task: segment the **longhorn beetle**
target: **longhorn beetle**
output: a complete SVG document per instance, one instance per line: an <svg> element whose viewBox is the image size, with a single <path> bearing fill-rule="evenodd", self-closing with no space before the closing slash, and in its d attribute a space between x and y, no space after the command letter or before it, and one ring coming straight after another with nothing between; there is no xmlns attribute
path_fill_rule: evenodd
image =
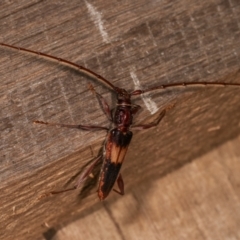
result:
<svg viewBox="0 0 240 240"><path fill-rule="evenodd" d="M111 129L96 125L74 125L36 121L33 122L37 124L42 124L69 128L73 128L90 131L93 130L104 130L108 131L104 147L104 151L102 155L98 156L93 162L80 176L74 187L60 191L51 192L48 194L55 194L72 190L80 187L82 182L89 176L95 166L102 160L102 165L99 177L98 190L98 196L100 200L104 200L109 194L112 189L120 194L124 195L124 183L120 171L123 162L129 145L132 138L132 133L129 129L148 129L157 126L164 116L167 110L168 110L172 107L167 107L160 112L155 122L143 125L132 125L134 115L138 112L141 107L138 105L132 104L131 97L143 94L144 93L173 87L197 85L213 86L231 86L240 87L240 83L210 82L190 82L186 83L184 82L161 85L145 89L139 89L130 92L122 88L119 88L111 83L103 77L89 69L64 59L56 57L43 53L3 43L0 43L0 46L2 46L20 51L29 53L34 55L38 55L53 61L60 62L72 68L75 68L95 78L102 83L106 85L116 94L117 100L116 107L111 110L105 99L98 93L94 89L92 85L90 85L90 89L95 93L101 107L108 118L115 126ZM113 189L115 182L117 182L119 190Z"/></svg>

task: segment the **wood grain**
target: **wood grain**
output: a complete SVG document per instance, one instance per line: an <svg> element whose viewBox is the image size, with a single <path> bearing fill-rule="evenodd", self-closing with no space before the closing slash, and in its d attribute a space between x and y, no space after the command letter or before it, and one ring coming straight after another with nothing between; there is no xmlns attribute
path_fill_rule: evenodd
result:
<svg viewBox="0 0 240 240"><path fill-rule="evenodd" d="M108 201L104 202L103 206L97 206L91 209L91 214L81 214L80 218L64 227L60 230L54 238L54 240L69 239L75 240L84 238L93 239L171 239L175 240L182 239L195 239L199 240L212 239L226 240L227 239L240 239L239 223L240 217L239 211L240 205L239 199L240 195L239 182L240 184L239 173L240 166L239 157L240 152L239 149L240 138L239 137L224 144L218 148L196 159L191 163L186 165L180 169L154 181L144 183L135 188L128 194L122 198L114 197L114 201L110 203ZM94 224L94 227L85 227Z"/></svg>
<svg viewBox="0 0 240 240"><path fill-rule="evenodd" d="M239 65L240 44L239 19L240 6L235 1L203 1L197 4L189 0L179 1L90 1L80 3L74 0L70 2L50 1L23 1L16 3L2 2L0 12L0 41L39 51L70 60L90 68L120 87L134 90L133 73L138 78L143 88L170 82L189 81L213 81L240 82ZM0 232L4 239L40 239L44 237L48 239L62 226L86 215L92 214L103 205L97 201L95 185L97 177L87 182L83 191L77 191L38 200L39 196L52 190L61 189L72 184L73 179L90 160L96 156L106 134L105 132L89 132L32 125L32 120L38 120L69 123L109 125L96 100L88 89L89 81L113 105L111 92L99 83L76 71L41 58L0 47L0 70L1 74L0 99L1 134L0 169L1 184L0 209L1 215ZM155 102L159 110L168 104L176 104L157 128L140 132L136 132L122 171L126 185L126 192L130 193L141 185L146 186L144 194L136 193L137 198L148 198L148 186L162 179L169 173L202 156L226 142L237 137L240 132L239 122L240 114L239 88L195 88L175 90L151 94L151 100ZM153 118L139 96L134 103L143 105L143 110L136 119L137 122L148 122ZM111 194L106 204L114 204L119 197ZM160 193L152 197L158 199L162 197ZM108 214L104 221L110 222Z"/></svg>

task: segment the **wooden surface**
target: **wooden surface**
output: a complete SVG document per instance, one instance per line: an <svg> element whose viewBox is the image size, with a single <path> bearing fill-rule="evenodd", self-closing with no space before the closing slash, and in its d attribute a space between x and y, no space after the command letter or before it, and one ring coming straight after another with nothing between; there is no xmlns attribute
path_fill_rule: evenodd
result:
<svg viewBox="0 0 240 240"><path fill-rule="evenodd" d="M192 239L191 233L199 232L199 239L219 239L219 230L225 220L227 230L222 232L222 239L238 239L237 224L240 214L236 209L239 194L237 174L239 167L236 160L239 155L238 148L228 147L218 151L216 149L223 144L237 138L240 132L239 120L240 116L239 88L209 88L179 89L150 95L150 99L155 102L159 110L169 104L176 104L157 128L135 133L132 144L122 171L126 187L126 198L111 194L105 203L99 203L95 191L94 180L86 183L84 192L77 191L39 200L39 196L52 190L61 189L74 183L73 178L98 152L106 133L102 132L86 132L32 125L33 119L66 123L90 123L108 126L108 122L88 88L89 81L111 102L112 94L97 82L69 68L42 59L6 49L0 47L0 61L1 83L0 87L1 147L0 156L1 204L0 232L3 239L50 239L73 231L67 227L56 235L56 231L67 224L79 224L73 220L81 220L81 239L101 231L106 234L102 239L112 238L133 239L143 236L138 229L146 232L148 238L158 239L158 231L164 234L163 239ZM169 82L192 81L213 81L240 82L239 70L240 40L239 23L240 7L237 1L202 1L198 4L188 0L180 1L87 1L80 3L74 0L70 2L52 1L23 1L1 3L0 14L0 41L58 56L91 68L118 86L134 90L134 78L138 78L142 87L147 87ZM136 117L138 122L149 121L154 118L148 110L149 106L138 97L134 103L143 105L143 111ZM207 179L208 166L223 166L221 171L214 171L213 177L218 184L213 186L211 175ZM230 210L222 215L206 215L216 202L216 212L221 212L222 207ZM229 179L222 180L222 175L227 176L234 176L235 186L230 195ZM200 192L202 184L194 190L194 182L198 183L202 176L205 180L204 191ZM201 160L215 149L218 153L214 155L216 159ZM206 194L211 191L210 202L207 198L201 206L201 194ZM173 208L160 206L169 198ZM191 178L186 174L188 166L191 171ZM123 216L127 210L133 210L130 215ZM239 146L239 140L235 140L232 146ZM200 203L191 202L200 196ZM160 218L155 215L157 211L161 211ZM215 225L206 224L211 221L215 221ZM179 201L179 196L183 196L183 202ZM230 168L232 162L237 167ZM189 181L189 188L184 188ZM232 212L237 215L232 219ZM225 199L220 196L230 196ZM122 232L127 228L127 234ZM193 227L192 221L197 222Z"/></svg>
<svg viewBox="0 0 240 240"><path fill-rule="evenodd" d="M239 157L240 153L239 148L240 139L239 137L224 144L217 149L210 152L198 158L193 162L184 166L184 167L150 183L144 183L135 188L123 198L114 197L114 201L110 203L107 201L103 204L99 203L98 205L91 209L91 214L81 214L82 217L68 225L59 231L53 240L69 239L76 240L85 238L86 239L169 239L173 240L186 239L194 239L198 240L215 239L221 240L240 239L240 232L239 228L240 216L240 201L239 203L240 191L239 187L240 181L239 174L240 164ZM94 227L85 227L94 225Z"/></svg>

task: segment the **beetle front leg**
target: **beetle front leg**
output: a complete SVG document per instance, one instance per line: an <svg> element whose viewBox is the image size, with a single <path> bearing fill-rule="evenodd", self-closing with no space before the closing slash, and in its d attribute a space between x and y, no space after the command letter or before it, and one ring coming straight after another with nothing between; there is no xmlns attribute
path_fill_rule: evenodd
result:
<svg viewBox="0 0 240 240"><path fill-rule="evenodd" d="M94 88L91 84L89 84L89 88L97 98L98 101L101 108L107 117L109 121L112 121L112 117L110 109L108 104L106 100L103 98L101 94L97 93Z"/></svg>

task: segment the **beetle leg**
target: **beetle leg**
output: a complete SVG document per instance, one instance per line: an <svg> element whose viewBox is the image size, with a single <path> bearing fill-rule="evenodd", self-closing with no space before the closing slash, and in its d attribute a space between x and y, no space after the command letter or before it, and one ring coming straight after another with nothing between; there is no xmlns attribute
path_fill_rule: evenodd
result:
<svg viewBox="0 0 240 240"><path fill-rule="evenodd" d="M43 124L53 126L62 127L71 128L75 128L88 131L97 130L108 130L106 131L110 130L106 127L104 127L96 125L79 125L81 124L75 125L68 124L54 123L41 121L35 120L37 121L33 121L33 123L38 124Z"/></svg>
<svg viewBox="0 0 240 240"><path fill-rule="evenodd" d="M79 188L82 182L86 180L86 179L92 171L95 166L102 160L102 155L101 155L97 157L93 162L80 176L78 180L75 185L76 188Z"/></svg>
<svg viewBox="0 0 240 240"><path fill-rule="evenodd" d="M139 105L134 105L136 104L133 105L132 103L132 107L131 111L134 116L141 108L141 106Z"/></svg>
<svg viewBox="0 0 240 240"><path fill-rule="evenodd" d="M93 162L90 166L90 167L85 170L80 176L78 180L74 186L70 188L58 191L54 191L47 193L42 194L38 199L39 199L53 195L62 193L74 190L80 187L81 183L84 182L89 175L92 171L93 169L99 162L102 158L102 154L101 156L98 156Z"/></svg>
<svg viewBox="0 0 240 240"><path fill-rule="evenodd" d="M166 112L167 111L174 107L174 103L173 105L171 105L167 107L161 111L158 117L154 122L147 124L134 125L131 127L132 129L141 130L151 128L157 126L163 118L165 116Z"/></svg>
<svg viewBox="0 0 240 240"><path fill-rule="evenodd" d="M32 123L39 124L43 124L53 126L71 128L75 128L83 130L91 131L94 130L109 130L109 128L96 125L84 125L76 124L78 125L72 124L67 124L55 123L40 121L37 120ZM112 121L112 117L110 109L108 104L104 98L98 93L95 91L94 87L90 84L89 83L89 88L96 96L101 107L103 111L106 115L109 120Z"/></svg>
<svg viewBox="0 0 240 240"><path fill-rule="evenodd" d="M135 125L131 127L132 129L141 130L151 128L157 126L160 122L164 116L166 112L165 108L163 111L161 111L158 117L155 122L149 123L150 124L145 124Z"/></svg>
<svg viewBox="0 0 240 240"><path fill-rule="evenodd" d="M119 191L115 189L112 190L119 194L122 195L124 195L124 182L122 177L120 173L117 179L117 183L119 190Z"/></svg>
<svg viewBox="0 0 240 240"><path fill-rule="evenodd" d="M102 96L102 95L96 92L94 88L91 84L89 84L89 88L97 98L100 106L103 111L109 120L110 121L112 121L112 117L111 112L109 106L107 102Z"/></svg>

